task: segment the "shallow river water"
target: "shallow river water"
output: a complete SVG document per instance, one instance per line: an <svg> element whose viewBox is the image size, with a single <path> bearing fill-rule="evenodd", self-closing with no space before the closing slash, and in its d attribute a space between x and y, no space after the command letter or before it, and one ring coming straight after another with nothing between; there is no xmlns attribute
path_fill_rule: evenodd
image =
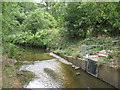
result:
<svg viewBox="0 0 120 90"><path fill-rule="evenodd" d="M25 88L113 88L113 87L102 81L90 75L84 71L80 69L78 70L74 70L76 69L72 68L72 64L63 59L58 56L57 56L52 53L45 53L47 52L43 49L34 48L28 47L19 46L21 52L24 52L22 53L17 55L16 57L17 63L15 64L19 66L19 70L25 70L33 72L35 75L35 76L30 82L23 86ZM75 74L79 72L81 74L78 76Z"/></svg>

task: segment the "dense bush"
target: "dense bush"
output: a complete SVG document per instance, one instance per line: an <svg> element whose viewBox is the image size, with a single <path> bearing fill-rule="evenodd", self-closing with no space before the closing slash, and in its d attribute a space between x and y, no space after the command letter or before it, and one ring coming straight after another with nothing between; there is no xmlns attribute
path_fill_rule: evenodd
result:
<svg viewBox="0 0 120 90"><path fill-rule="evenodd" d="M119 7L119 3L68 3L66 10L66 13L64 18L65 20L65 25L67 28L67 32L69 35L69 37L75 37L73 38L80 37L85 37L90 33L95 36L99 34L107 34L116 35L120 35L120 25L119 20L120 22L119 15L120 11ZM65 32L66 34L66 31Z"/></svg>
<svg viewBox="0 0 120 90"><path fill-rule="evenodd" d="M34 36L32 33L26 32L22 32L18 34L19 33L15 34L12 34L7 37L7 41L18 44L28 45L35 46L39 46L43 47L47 45L48 46L49 45L50 47L51 43L55 37L56 34L53 35L51 32L53 32L49 30L49 31L45 29L43 30L38 30L38 31Z"/></svg>
<svg viewBox="0 0 120 90"><path fill-rule="evenodd" d="M38 9L34 11L31 11L29 15L27 17L24 23L25 27L25 31L28 30L26 31L30 30L31 33L36 34L37 30L43 28L44 20L43 19L43 15L41 14L41 10Z"/></svg>
<svg viewBox="0 0 120 90"><path fill-rule="evenodd" d="M43 27L44 29L55 28L57 27L57 23L53 16L48 13L49 12L45 12L41 14L45 17L43 18L45 23L44 23Z"/></svg>
<svg viewBox="0 0 120 90"><path fill-rule="evenodd" d="M8 43L4 43L2 47L2 54L5 55L10 58L14 58L15 56L14 55L16 54L17 48L14 44L10 43L6 42Z"/></svg>
<svg viewBox="0 0 120 90"><path fill-rule="evenodd" d="M56 22L54 18L55 17L52 17L49 13L45 12L40 9L36 9L36 10L30 12L30 13L27 17L24 23L25 27L24 31L27 31L25 30L29 31L35 35L38 30L39 28L39 30L44 29L55 28L56 26Z"/></svg>

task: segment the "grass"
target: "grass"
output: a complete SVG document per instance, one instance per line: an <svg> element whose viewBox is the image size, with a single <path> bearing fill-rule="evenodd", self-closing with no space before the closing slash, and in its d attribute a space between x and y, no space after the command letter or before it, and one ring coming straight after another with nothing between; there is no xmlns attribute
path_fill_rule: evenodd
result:
<svg viewBox="0 0 120 90"><path fill-rule="evenodd" d="M5 57L3 57L3 78L2 76L3 80L3 84L2 88L20 88L21 87L21 83L19 81L16 76L15 68L14 64L11 59L9 59Z"/></svg>
<svg viewBox="0 0 120 90"><path fill-rule="evenodd" d="M29 80L30 82L35 75L33 74L35 73L33 73L29 71L20 71L17 73L17 77L20 82L22 86L29 82Z"/></svg>
<svg viewBox="0 0 120 90"><path fill-rule="evenodd" d="M69 50L75 52L73 51L77 51L76 50L80 52L80 50L81 52L83 48L82 45L102 45L104 46L92 47L87 47L86 50L88 49L89 50L90 49L95 51L105 49L110 49L114 46L112 41L120 38L110 38L112 37L104 38L100 38L102 39L98 38L92 37L94 38L88 38L76 41L73 42L71 41L62 42L65 44L63 46L61 43L59 47L63 48L60 50L64 50L69 49Z"/></svg>
<svg viewBox="0 0 120 90"><path fill-rule="evenodd" d="M66 41L63 42L64 44L65 45L59 44L63 46L57 46L62 48L58 49L51 50L54 52L57 53L64 55L66 55L76 57L82 58L84 55L88 54L92 55L97 52L103 50L107 50L105 51L109 50L111 50L114 52L110 53L109 54L108 58L102 59L104 60L99 62L102 63L111 62L111 59L117 60L119 54L118 51L119 53L118 49L113 49L113 47L119 47L119 45L114 43L113 41L118 40L120 39L119 37L104 37L106 38L102 37L93 37L91 38L82 39L80 40L68 41L64 42ZM86 53L84 47L81 45L98 45L98 46L88 47L86 47ZM103 46L99 46L100 45L104 45ZM57 42L60 43L62 42Z"/></svg>
<svg viewBox="0 0 120 90"><path fill-rule="evenodd" d="M24 84L28 83L34 76L35 75L31 72L27 71L16 71L16 68L14 64L13 60L3 56L3 77L2 75L3 81L2 88L22 88Z"/></svg>

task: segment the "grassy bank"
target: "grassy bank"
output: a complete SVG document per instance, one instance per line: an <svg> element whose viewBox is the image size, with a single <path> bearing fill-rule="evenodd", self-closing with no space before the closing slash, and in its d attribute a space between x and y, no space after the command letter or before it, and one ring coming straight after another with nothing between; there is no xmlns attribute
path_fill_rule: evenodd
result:
<svg viewBox="0 0 120 90"><path fill-rule="evenodd" d="M3 79L2 84L2 88L22 88L23 86L24 85L30 81L34 76L35 75L31 72L27 71L16 71L16 68L14 64L14 60L8 58L4 56L2 57L3 63L3 68L2 77Z"/></svg>

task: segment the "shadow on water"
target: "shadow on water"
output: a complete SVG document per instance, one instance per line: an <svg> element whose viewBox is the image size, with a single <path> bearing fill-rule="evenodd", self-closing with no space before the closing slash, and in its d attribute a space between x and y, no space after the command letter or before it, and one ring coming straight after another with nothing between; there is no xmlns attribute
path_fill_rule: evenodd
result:
<svg viewBox="0 0 120 90"><path fill-rule="evenodd" d="M55 73L55 71L49 68L44 68L45 73L49 76L54 80L58 79L58 77L59 77L57 73Z"/></svg>
<svg viewBox="0 0 120 90"><path fill-rule="evenodd" d="M43 54L39 53L41 54L37 53L37 55L35 52L34 54L24 55L17 55L16 59L20 61L39 61L43 60L54 59L54 57L50 56L51 55L44 53L46 54Z"/></svg>
<svg viewBox="0 0 120 90"><path fill-rule="evenodd" d="M20 52L16 52L15 58L17 63L15 64L18 65L31 64L35 61L39 61L53 59L56 58L51 56L50 57L49 52L48 54L44 48L40 48L36 47L37 48L32 47L28 47L20 45L17 45L18 49L19 50L16 50Z"/></svg>

